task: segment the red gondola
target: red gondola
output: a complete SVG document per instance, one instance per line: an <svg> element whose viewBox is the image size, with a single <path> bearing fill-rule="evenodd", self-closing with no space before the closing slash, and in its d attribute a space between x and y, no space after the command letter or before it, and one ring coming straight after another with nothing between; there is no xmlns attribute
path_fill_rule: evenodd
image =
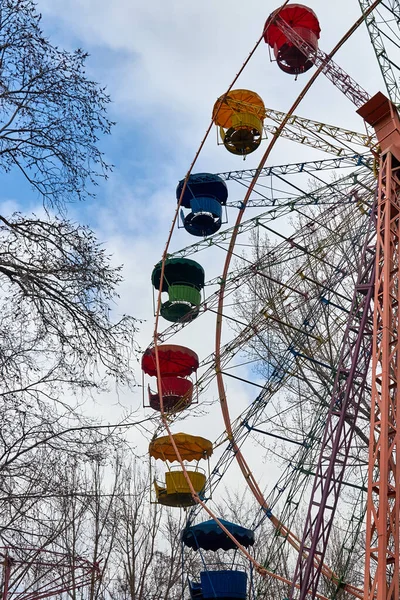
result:
<svg viewBox="0 0 400 600"><path fill-rule="evenodd" d="M286 73L297 75L305 72L311 68L314 63L312 53L306 55L301 51L289 40L284 32L273 21L280 9L276 9L268 18L265 24L264 41L272 47L279 67ZM279 17L284 21L315 51L318 47L318 41L320 34L320 27L316 14L309 8L300 4L287 4L279 13Z"/></svg>

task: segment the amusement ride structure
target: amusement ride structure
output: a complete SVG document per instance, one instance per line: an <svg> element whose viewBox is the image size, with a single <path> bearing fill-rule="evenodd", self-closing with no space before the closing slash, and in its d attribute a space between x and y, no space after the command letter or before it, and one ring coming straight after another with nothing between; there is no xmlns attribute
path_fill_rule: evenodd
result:
<svg viewBox="0 0 400 600"><path fill-rule="evenodd" d="M59 597L63 594L76 592L82 588L88 587L92 588L100 578L101 574L99 565L76 555L38 548L20 547L0 547L0 563L2 567L2 589L1 596L2 600L42 600L46 598Z"/></svg>
<svg viewBox="0 0 400 600"><path fill-rule="evenodd" d="M187 508L188 520L182 535L183 546L203 553L203 571L185 589L192 599L256 597L252 573L281 582L281 599L338 598L393 600L400 599L400 429L396 428L400 397L396 382L400 364L398 309L400 300L400 121L397 110L400 100L399 70L391 50L400 48L400 1L359 0L361 16L329 54L318 48L321 30L317 15L307 6L286 2L269 15L256 46L227 91L216 100L205 139L215 124L219 143L231 154L244 157L262 149L267 133L270 139L257 168L220 173L196 173L194 168L205 138L184 179L178 183L176 211L161 262L155 266L151 278L155 293L155 338L142 357L142 371L148 390L148 405L160 414L160 423L149 446L151 462L161 459L166 468L165 479L154 482L154 501L164 505ZM258 92L237 88L236 81L260 44L265 44L277 69L297 78L309 71L312 75L287 114L266 107ZM297 107L320 75L324 75L353 103L366 128L363 134L297 116ZM372 97L334 61L334 56L359 27L366 24L386 88L384 93L374 90ZM250 528L218 518L209 499L235 460L260 508ZM200 436L177 432L177 422L194 407L201 406L212 385L216 385L225 428L214 444ZM216 315L215 347L211 355L200 360L193 340L193 350L170 339L207 313ZM267 453L279 455L279 472L267 496L245 458L246 441L250 437ZM266 165L272 150L281 137L330 154L328 158L276 166ZM225 380L230 377L257 388L256 397L233 419ZM225 250L225 262L218 278L207 281L204 266L189 257L211 247ZM207 558L207 551L238 550L251 567L212 568ZM257 561L251 552L259 525L269 520L273 536ZM197 241L176 252L169 250L174 227L181 227ZM237 250L239 235L254 245L252 256ZM308 191L293 182L303 172L314 180ZM232 323L232 338L226 342L221 332L225 321ZM246 209L266 207L254 217L244 220ZM231 200L233 186L245 190L238 201ZM332 540L338 540L336 561L332 563ZM231 206L237 209L236 223L229 225ZM334 171L334 176L326 183L320 174ZM361 557L353 555L366 536ZM208 474L199 464L211 463ZM287 217L292 217L292 231L288 230ZM163 331L161 318L170 323Z"/></svg>

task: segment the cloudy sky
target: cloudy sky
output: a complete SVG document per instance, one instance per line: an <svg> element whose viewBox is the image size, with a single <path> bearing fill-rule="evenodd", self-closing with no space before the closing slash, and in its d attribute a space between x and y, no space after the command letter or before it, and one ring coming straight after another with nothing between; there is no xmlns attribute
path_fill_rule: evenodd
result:
<svg viewBox="0 0 400 600"><path fill-rule="evenodd" d="M70 216L94 228L117 264L123 263L125 280L120 291L121 299L117 310L146 320L137 339L143 348L150 344L153 324L152 292L150 278L153 265L160 260L175 209L175 190L178 180L184 177L209 122L214 102L227 88L260 35L267 17L278 6L271 1L251 0L241 3L230 0L155 0L148 2L139 0L38 0L44 32L56 44L70 49L81 47L90 53L87 70L90 77L106 86L113 100L110 117L117 122L111 136L101 141L108 160L116 166L108 182L100 187L96 200L71 208ZM287 111L307 80L308 74L295 79L279 70L270 60L266 45L262 43L235 87L253 89L262 97L267 107ZM303 116L363 132L363 125L352 104L324 77L320 77L296 112ZM366 30L362 27L336 56L336 61L372 95L379 89L383 90L375 57ZM358 0L311 0L307 3L318 15L321 27L320 47L328 53L359 16ZM256 167L262 155L261 148L243 161L216 144L216 134L212 131L194 171L221 172L236 169ZM214 318L210 315L173 340L191 346L202 358L213 351ZM268 164L283 164L327 156L299 145L281 142L273 152ZM188 425L188 430L216 437L223 429L218 407L213 406L209 416ZM220 274L225 256L221 253L209 251L193 257L204 265L207 279ZM16 192L14 179L10 179L6 195L3 189L3 198L11 207L25 204L29 190L20 182ZM244 385L228 382L235 410L243 409L255 393ZM181 228L173 236L171 248L175 251L195 241ZM141 391L135 394L120 398L127 408L138 409L141 404ZM236 215L233 208L228 218L231 225ZM143 448L143 441L134 438L138 447Z"/></svg>

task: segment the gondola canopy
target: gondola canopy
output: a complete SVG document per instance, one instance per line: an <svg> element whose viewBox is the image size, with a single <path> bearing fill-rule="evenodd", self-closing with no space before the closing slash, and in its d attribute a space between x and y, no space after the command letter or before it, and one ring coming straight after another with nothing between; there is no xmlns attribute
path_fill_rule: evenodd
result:
<svg viewBox="0 0 400 600"><path fill-rule="evenodd" d="M184 433L177 433L172 436L177 447L182 460L191 461L198 461L210 457L213 451L212 442L204 438ZM175 450L169 436L165 436L153 439L149 446L149 454L153 458L171 462L178 461Z"/></svg>
<svg viewBox="0 0 400 600"><path fill-rule="evenodd" d="M265 117L265 107L262 98L255 92L245 89L236 89L231 91L227 94L218 98L213 107L212 119L216 125L228 129L234 125L235 121L235 115L242 113L255 115L259 119L263 121Z"/></svg>
<svg viewBox="0 0 400 600"><path fill-rule="evenodd" d="M187 528L182 532L182 540L185 545L195 550L199 549L216 551L220 549L224 550L237 549L236 545L217 524L214 520L209 520ZM218 519L237 540L240 544L246 548L253 545L255 540L254 531L222 519Z"/></svg>
<svg viewBox="0 0 400 600"><path fill-rule="evenodd" d="M187 347L169 344L158 345L158 353L161 375L166 377L171 376L187 377L197 370L199 363L199 359L196 353ZM142 369L148 376L157 376L156 362L155 357L155 352L154 348L148 348L144 353L142 357Z"/></svg>
<svg viewBox="0 0 400 600"><path fill-rule="evenodd" d="M191 208L191 201L197 197L211 197L216 199L221 205L225 205L228 197L228 190L225 181L217 175L209 173L197 173L189 176L182 200L181 206L185 208ZM183 178L178 184L176 191L176 197L178 201L180 198L185 180Z"/></svg>
<svg viewBox="0 0 400 600"><path fill-rule="evenodd" d="M183 284L190 285L199 290L204 287L205 277L204 270L200 264L190 259L184 258L172 258L165 261L163 278L162 291L168 291L170 286L178 283ZM156 289L160 289L162 264L160 261L153 270L152 275L152 284Z"/></svg>

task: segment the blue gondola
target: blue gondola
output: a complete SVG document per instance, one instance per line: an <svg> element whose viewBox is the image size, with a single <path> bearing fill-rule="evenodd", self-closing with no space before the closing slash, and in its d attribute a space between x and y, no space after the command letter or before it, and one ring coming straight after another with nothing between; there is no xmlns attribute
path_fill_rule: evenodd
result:
<svg viewBox="0 0 400 600"><path fill-rule="evenodd" d="M189 580L189 588L191 600L209 600L213 599L230 600L245 600L247 596L247 573L238 569L209 570L200 572L200 582ZM210 520L187 528L182 533L182 543L196 551L208 550L214 551L237 549L236 545L217 524L214 520ZM254 531L233 523L220 519L221 524L229 531L241 545L248 547L254 545Z"/></svg>
<svg viewBox="0 0 400 600"><path fill-rule="evenodd" d="M199 236L208 236L213 234L220 229L223 222L226 222L226 216L223 220L223 208L226 204L228 196L228 190L224 181L217 175L206 173L190 174L181 203L181 218L183 227L192 235ZM178 202L183 188L184 180L181 180L177 185L176 195ZM185 214L183 209L188 209L191 211Z"/></svg>

